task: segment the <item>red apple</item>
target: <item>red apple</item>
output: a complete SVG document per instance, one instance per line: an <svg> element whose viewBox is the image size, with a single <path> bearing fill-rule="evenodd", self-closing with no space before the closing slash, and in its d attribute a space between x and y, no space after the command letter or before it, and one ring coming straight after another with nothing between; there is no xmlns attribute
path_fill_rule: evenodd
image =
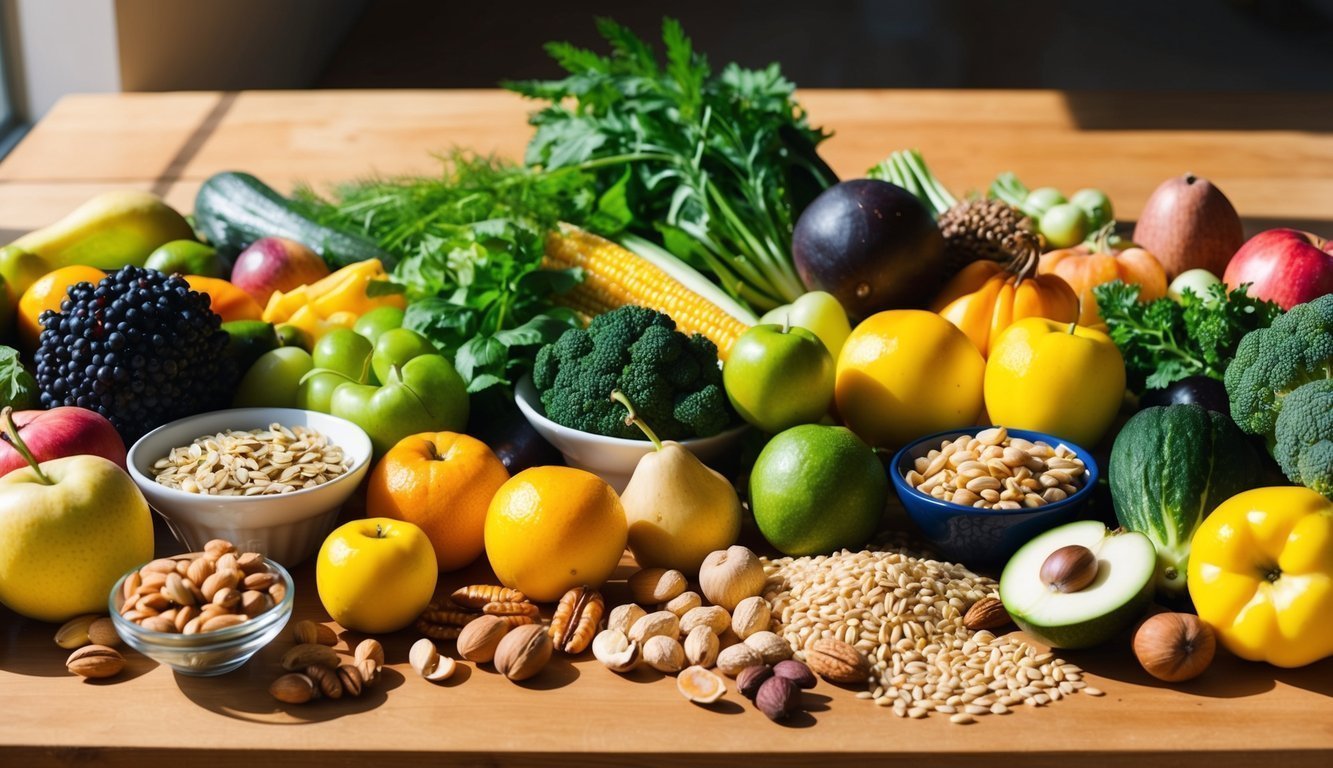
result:
<svg viewBox="0 0 1333 768"><path fill-rule="evenodd" d="M126 469L126 447L111 422L96 412L84 408L63 406L44 411L38 410L14 411L13 419L21 437L39 463L54 459L77 455L97 455L112 461L122 469ZM29 465L7 439L0 440L0 476Z"/></svg>
<svg viewBox="0 0 1333 768"><path fill-rule="evenodd" d="M1231 289L1243 283L1252 283L1249 295L1276 302L1285 310L1333 292L1333 243L1307 232L1283 228L1264 231L1246 241L1227 264L1223 280Z"/></svg>
<svg viewBox="0 0 1333 768"><path fill-rule="evenodd" d="M328 266L320 256L299 242L279 237L267 237L257 240L238 255L229 280L255 299L261 307L265 307L273 291L287 292L299 286L312 283L330 274Z"/></svg>

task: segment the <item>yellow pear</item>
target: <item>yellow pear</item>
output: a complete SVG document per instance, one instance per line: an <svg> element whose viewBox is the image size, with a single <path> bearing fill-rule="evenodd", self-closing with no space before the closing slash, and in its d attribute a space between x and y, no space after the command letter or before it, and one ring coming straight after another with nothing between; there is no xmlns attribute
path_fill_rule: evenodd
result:
<svg viewBox="0 0 1333 768"><path fill-rule="evenodd" d="M628 524L628 545L640 566L672 568L687 573L696 573L708 553L734 545L740 531L742 508L737 492L729 480L703 464L688 448L674 441L661 441L638 417L628 399L617 391L612 397L627 407L630 421L640 428L654 444L655 450L641 458L621 497Z"/></svg>

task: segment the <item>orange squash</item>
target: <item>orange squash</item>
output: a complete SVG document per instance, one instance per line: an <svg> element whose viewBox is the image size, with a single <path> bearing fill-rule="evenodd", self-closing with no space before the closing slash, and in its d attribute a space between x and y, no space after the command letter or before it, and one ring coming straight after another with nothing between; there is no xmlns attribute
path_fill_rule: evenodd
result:
<svg viewBox="0 0 1333 768"><path fill-rule="evenodd" d="M1031 317L1041 317L1063 322L1072 322L1079 316L1078 298L1073 289L1059 276L1038 274L1038 255L1034 250L1006 264L986 260L976 261L963 268L941 291L932 309L963 331L982 354L988 356L990 349L1003 330L1016 321Z"/></svg>
<svg viewBox="0 0 1333 768"><path fill-rule="evenodd" d="M1140 287L1140 301L1151 301L1166 296L1168 283L1165 270L1157 258L1143 248L1133 247L1121 250L1110 247L1105 237L1101 237L1094 248L1085 244L1069 248L1054 250L1041 255L1038 273L1062 277L1077 293L1081 306L1079 323L1088 326L1104 327L1092 290L1095 286L1118 280Z"/></svg>
<svg viewBox="0 0 1333 768"><path fill-rule="evenodd" d="M192 290L209 295L211 310L220 316L223 322L229 322L237 320L260 320L264 311L251 296L236 286L223 279L188 274L184 278Z"/></svg>

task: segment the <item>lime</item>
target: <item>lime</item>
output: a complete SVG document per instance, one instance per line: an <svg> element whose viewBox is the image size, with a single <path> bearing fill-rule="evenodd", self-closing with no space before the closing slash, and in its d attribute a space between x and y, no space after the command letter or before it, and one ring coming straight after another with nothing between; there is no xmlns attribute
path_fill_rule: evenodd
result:
<svg viewBox="0 0 1333 768"><path fill-rule="evenodd" d="M750 482L751 506L761 533L778 551L794 556L827 553L864 544L873 535L888 497L887 476L873 450L845 427L810 424L790 428L775 436L762 450L752 470Z"/></svg>

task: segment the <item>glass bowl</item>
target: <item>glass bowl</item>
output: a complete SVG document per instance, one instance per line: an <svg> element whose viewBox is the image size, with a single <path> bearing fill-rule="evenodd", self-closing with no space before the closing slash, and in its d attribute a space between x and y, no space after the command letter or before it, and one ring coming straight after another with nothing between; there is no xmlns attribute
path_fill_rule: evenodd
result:
<svg viewBox="0 0 1333 768"><path fill-rule="evenodd" d="M139 571L139 566L128 572L116 582L109 599L110 614L119 635L126 644L140 653L185 675L204 677L222 675L240 667L281 632L291 617L294 599L294 585L290 574L278 563L266 558L265 562L272 572L278 574L285 587L283 599L267 611L241 624L214 631L188 635L148 630L122 616L120 610L124 602L123 588L126 578ZM180 555L168 559L185 559L192 555Z"/></svg>

